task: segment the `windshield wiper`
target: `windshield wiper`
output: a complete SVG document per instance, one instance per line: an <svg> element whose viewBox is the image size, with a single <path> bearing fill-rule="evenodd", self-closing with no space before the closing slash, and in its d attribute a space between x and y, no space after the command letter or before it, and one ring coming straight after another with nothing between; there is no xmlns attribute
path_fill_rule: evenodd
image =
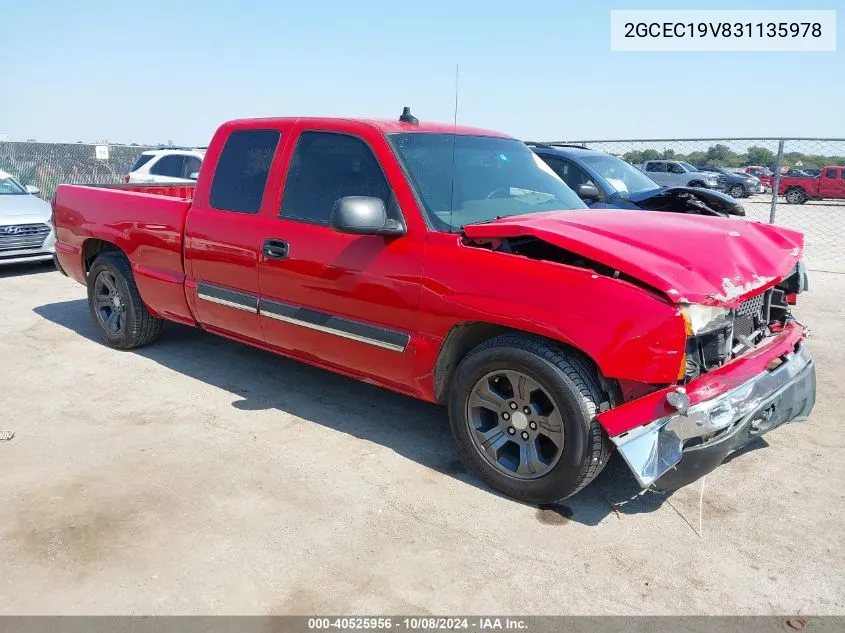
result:
<svg viewBox="0 0 845 633"><path fill-rule="evenodd" d="M499 215L492 218L490 218L473 222L469 222L462 225L461 224L461 228L467 226L484 224L491 223L495 221L507 218L512 216Z"/></svg>

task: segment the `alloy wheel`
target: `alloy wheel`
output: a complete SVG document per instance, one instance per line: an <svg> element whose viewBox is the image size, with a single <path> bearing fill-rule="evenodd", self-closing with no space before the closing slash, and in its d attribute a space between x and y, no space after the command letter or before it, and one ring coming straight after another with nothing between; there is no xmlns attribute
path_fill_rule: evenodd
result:
<svg viewBox="0 0 845 633"><path fill-rule="evenodd" d="M116 276L108 270L102 270L97 276L94 283L94 297L95 311L102 327L112 334L119 334L123 331L126 321L126 301L121 292Z"/></svg>
<svg viewBox="0 0 845 633"><path fill-rule="evenodd" d="M486 461L500 472L515 479L536 479L548 473L559 460L564 448L564 433L561 412L548 391L529 375L517 370L502 370L489 373L480 379L473 388L467 401L467 419L474 447Z"/></svg>

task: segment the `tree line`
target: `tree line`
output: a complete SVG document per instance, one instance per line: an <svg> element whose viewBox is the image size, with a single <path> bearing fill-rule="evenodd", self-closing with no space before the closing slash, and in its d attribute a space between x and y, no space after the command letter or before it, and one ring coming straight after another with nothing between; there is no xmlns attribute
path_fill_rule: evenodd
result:
<svg viewBox="0 0 845 633"><path fill-rule="evenodd" d="M766 166L773 169L776 164L776 153L762 146L751 146L743 153L736 153L725 144L715 144L702 151L683 153L668 148L662 151L652 149L628 151L620 156L630 164L639 165L646 161L663 159L684 161L696 166L710 165L735 168L757 165ZM833 156L792 151L783 153L782 166L791 167L799 165L803 167L816 168L833 165L845 165L845 156Z"/></svg>

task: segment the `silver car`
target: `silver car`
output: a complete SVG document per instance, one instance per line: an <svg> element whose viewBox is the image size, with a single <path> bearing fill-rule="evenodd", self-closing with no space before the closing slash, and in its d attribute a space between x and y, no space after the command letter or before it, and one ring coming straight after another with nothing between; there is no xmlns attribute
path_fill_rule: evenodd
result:
<svg viewBox="0 0 845 633"><path fill-rule="evenodd" d="M682 161L668 160L651 160L643 162L641 169L657 183L666 186L683 186L707 188L721 191L725 189L724 177L710 172L702 172L690 164Z"/></svg>
<svg viewBox="0 0 845 633"><path fill-rule="evenodd" d="M13 263L52 260L55 249L55 231L51 220L52 210L49 203L37 197L38 189L31 186L24 187L7 172L0 170L0 265Z"/></svg>

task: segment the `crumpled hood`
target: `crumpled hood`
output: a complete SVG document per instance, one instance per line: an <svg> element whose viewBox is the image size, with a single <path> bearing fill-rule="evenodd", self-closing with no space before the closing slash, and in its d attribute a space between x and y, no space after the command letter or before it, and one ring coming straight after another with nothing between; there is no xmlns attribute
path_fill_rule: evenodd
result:
<svg viewBox="0 0 845 633"><path fill-rule="evenodd" d="M605 210L584 210L541 213L509 217L486 224L468 225L463 230L469 239L499 238L533 236L584 257L611 267L658 290L675 302L701 303L733 307L746 298L776 284L793 270L801 256L803 237L801 233L780 227L736 219L645 211Z"/></svg>
<svg viewBox="0 0 845 633"><path fill-rule="evenodd" d="M697 199L702 204L713 211L731 215L746 215L742 205L729 195L713 190L678 186L680 187L666 187L658 189L632 193L629 196L629 200L644 209L672 211L683 211L687 210L694 211L694 205L687 201Z"/></svg>
<svg viewBox="0 0 845 633"><path fill-rule="evenodd" d="M51 204L33 195L0 195L0 225L39 223L49 223L52 211Z"/></svg>

